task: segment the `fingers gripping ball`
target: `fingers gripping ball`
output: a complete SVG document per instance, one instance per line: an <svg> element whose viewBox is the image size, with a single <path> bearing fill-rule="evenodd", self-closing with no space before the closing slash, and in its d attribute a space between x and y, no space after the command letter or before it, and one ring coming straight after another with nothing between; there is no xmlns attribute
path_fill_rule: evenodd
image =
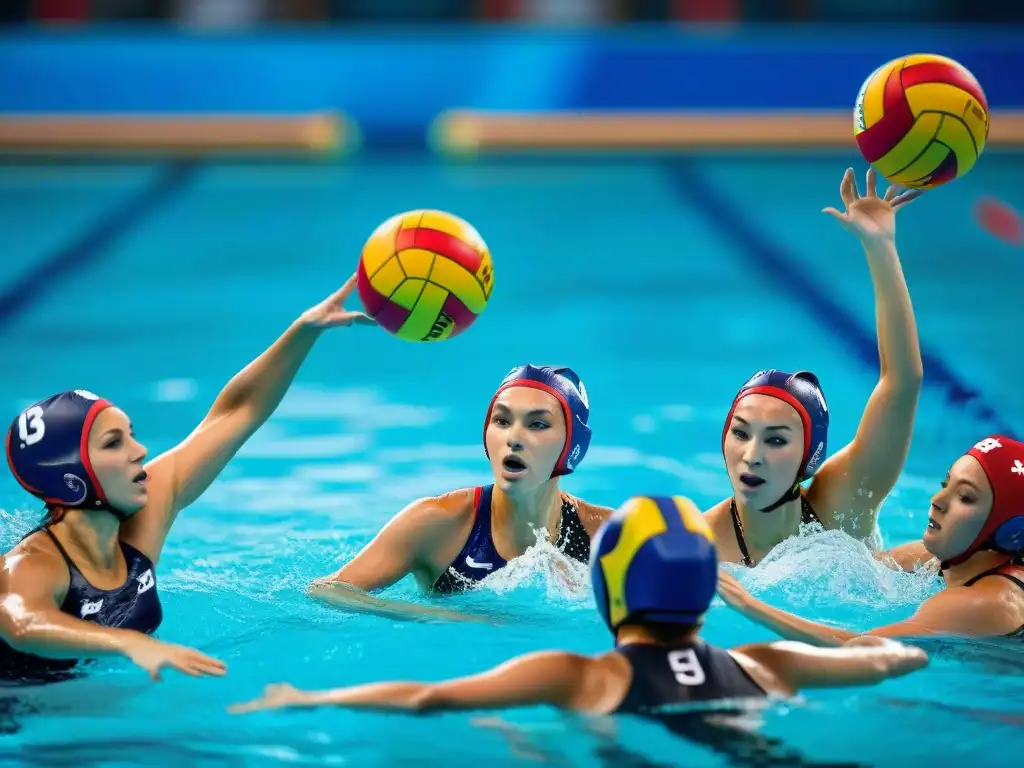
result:
<svg viewBox="0 0 1024 768"><path fill-rule="evenodd" d="M864 157L888 181L910 188L930 189L963 176L972 168L985 147L989 129L989 111L986 97L979 83L967 69L952 59L932 54L918 54L891 61L874 71L864 83L856 99L854 134L859 149Z"/></svg>
<svg viewBox="0 0 1024 768"><path fill-rule="evenodd" d="M374 231L364 246L357 272L359 294L366 311L382 327L399 338L410 341L439 341L455 336L470 327L485 309L493 288L493 264L489 250L478 232L467 222L449 213L433 210L416 210L397 215L387 220Z"/></svg>

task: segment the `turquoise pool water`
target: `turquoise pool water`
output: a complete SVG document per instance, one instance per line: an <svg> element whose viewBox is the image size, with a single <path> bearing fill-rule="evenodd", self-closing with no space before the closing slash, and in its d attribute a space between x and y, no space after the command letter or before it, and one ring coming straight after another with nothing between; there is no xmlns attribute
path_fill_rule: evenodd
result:
<svg viewBox="0 0 1024 768"><path fill-rule="evenodd" d="M611 745L658 764L717 765L726 761L641 723L583 724L540 710L416 719L331 711L229 718L227 704L254 697L268 681L327 687L388 677L433 679L477 671L518 653L552 647L596 653L611 640L591 607L583 573L577 590L550 575L551 553L537 551L454 604L503 616L504 627L405 624L332 611L306 599L303 587L353 555L391 515L414 498L488 480L478 432L488 396L509 367L528 360L570 363L586 381L593 409L594 447L565 488L610 506L638 493L685 493L706 507L729 493L718 447L722 419L736 387L758 367L813 368L831 401L833 452L850 439L876 378L870 281L859 246L819 210L838 203L838 181L853 155L758 156L500 161L450 165L419 155L362 158L345 164L97 165L0 165L0 360L0 403L5 414L54 391L80 386L112 398L128 411L152 456L178 442L200 419L221 386L308 306L334 290L353 269L361 243L375 225L396 211L417 207L446 208L474 222L494 251L497 287L489 309L470 333L441 345L410 345L371 329L340 329L322 338L283 405L200 501L182 515L166 547L159 574L166 615L159 637L196 646L228 661L228 678L198 681L169 674L157 685L126 663L108 662L89 678L19 695L22 710L0 741L0 762L54 765L396 765L629 764ZM1024 425L1018 340L1021 252L982 233L970 216L976 199L992 193L1021 208L1022 156L989 154L968 177L913 204L900 216L899 243L928 356L928 376L907 471L880 516L887 545L917 537L925 524L927 501L949 462L989 430ZM995 643L938 645L929 670L870 689L811 692L799 703L765 712L762 731L812 762L913 766L937 759L1000 766L1024 749L1024 652ZM836 533L791 540L743 579L755 594L813 617L861 629L904 617L936 584L876 566L862 547ZM39 517L5 472L0 485L5 550ZM771 637L717 602L707 619L707 639L726 645ZM395 597L422 601L410 578L389 591Z"/></svg>

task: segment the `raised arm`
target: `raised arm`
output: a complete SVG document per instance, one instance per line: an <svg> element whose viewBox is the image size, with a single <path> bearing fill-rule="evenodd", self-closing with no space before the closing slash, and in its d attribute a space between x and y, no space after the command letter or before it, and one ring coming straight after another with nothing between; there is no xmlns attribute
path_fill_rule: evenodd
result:
<svg viewBox="0 0 1024 768"><path fill-rule="evenodd" d="M73 659L106 656L123 656L145 669L156 679L162 667L170 667L190 675L224 675L225 664L189 648L164 643L136 631L104 627L75 617L60 611L56 598L59 592L66 588L66 568L62 561L56 569L42 554L10 556L0 567L0 636L17 651L51 659Z"/></svg>
<svg viewBox="0 0 1024 768"><path fill-rule="evenodd" d="M306 592L309 596L338 608L395 619L419 621L428 620L487 621L481 618L435 607L381 598L368 593L389 587L412 573L423 583L430 579L429 555L452 533L456 517L435 498L420 499L409 505L383 527L376 537L351 560L331 575L314 581Z"/></svg>
<svg viewBox="0 0 1024 768"><path fill-rule="evenodd" d="M270 417L281 401L320 334L328 327L374 323L361 313L344 310L343 303L355 286L354 275L339 291L305 313L268 349L232 378L217 397L206 417L183 442L147 464L150 487L150 504L123 525L124 537L139 545L155 562L161 550L167 534L178 513L201 496L242 446Z"/></svg>
<svg viewBox="0 0 1024 768"><path fill-rule="evenodd" d="M865 538L874 531L879 506L892 489L901 472L908 452L923 375L923 368L914 313L895 244L895 215L900 207L920 194L917 190L898 194L891 186L882 199L877 196L875 169L868 170L866 196L859 196L853 172L850 168L842 179L841 196L847 210L843 213L831 208L825 208L862 241L874 289L880 372L879 380L867 403L854 439L820 468L812 487L812 502L827 527L838 527L857 538Z"/></svg>
<svg viewBox="0 0 1024 768"><path fill-rule="evenodd" d="M439 683L399 682L378 683L318 692L304 692L287 685L269 686L262 698L230 708L236 714L265 709L300 707L340 706L345 708L421 712L453 710L498 709L546 704L566 709L583 709L600 696L600 685L591 672L592 659L563 652L539 652L517 658L481 674Z"/></svg>
<svg viewBox="0 0 1024 768"><path fill-rule="evenodd" d="M891 678L902 676L926 666L929 660L925 651L879 637L857 637L834 649L822 649L800 642L782 642L748 645L730 651L742 665L747 658L768 672L767 678L781 684L781 693L791 694L806 688L839 687L875 684Z"/></svg>

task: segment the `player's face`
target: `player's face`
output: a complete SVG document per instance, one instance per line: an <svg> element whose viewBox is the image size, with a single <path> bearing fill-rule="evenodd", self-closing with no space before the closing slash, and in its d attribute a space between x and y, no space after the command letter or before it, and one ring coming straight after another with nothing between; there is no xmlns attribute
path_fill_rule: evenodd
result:
<svg viewBox="0 0 1024 768"><path fill-rule="evenodd" d="M927 550L941 561L956 557L968 549L980 533L991 511L994 499L991 486L980 463L972 456L964 455L954 463L940 489L932 498L928 525L923 536L923 542Z"/></svg>
<svg viewBox="0 0 1024 768"><path fill-rule="evenodd" d="M496 483L503 492L510 493L536 488L550 479L565 445L566 429L560 404L553 395L537 389L519 386L506 389L496 399L486 430L485 441Z"/></svg>
<svg viewBox="0 0 1024 768"><path fill-rule="evenodd" d="M727 469L735 495L746 505L759 509L769 506L786 494L793 485L801 467L804 450L804 432L802 422L796 410L790 405L776 398L761 393L744 396L737 404L725 438L724 451Z"/></svg>
<svg viewBox="0 0 1024 768"><path fill-rule="evenodd" d="M101 411L91 427L88 440L88 455L93 470L109 505L122 512L133 513L145 506L148 496L143 465L146 455L146 448L135 439L130 421L125 413L116 407L109 407Z"/></svg>

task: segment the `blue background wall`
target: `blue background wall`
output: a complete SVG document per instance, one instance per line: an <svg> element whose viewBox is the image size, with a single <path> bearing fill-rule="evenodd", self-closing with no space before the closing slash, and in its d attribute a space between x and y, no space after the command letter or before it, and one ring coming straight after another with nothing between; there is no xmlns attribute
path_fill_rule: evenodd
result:
<svg viewBox="0 0 1024 768"><path fill-rule="evenodd" d="M0 112L288 112L333 109L347 112L358 122L370 143L394 138L421 141L432 118L451 106L490 109L687 108L850 109L860 84L873 69L891 58L915 52L939 52L961 61L979 77L994 109L1024 108L1024 33L1018 28L934 28L816 27L756 28L695 32L673 28L640 26L603 31L540 31L508 27L440 27L423 29L343 31L327 28L301 32L262 32L233 35L190 35L145 27L70 34L35 32L0 37Z"/></svg>

